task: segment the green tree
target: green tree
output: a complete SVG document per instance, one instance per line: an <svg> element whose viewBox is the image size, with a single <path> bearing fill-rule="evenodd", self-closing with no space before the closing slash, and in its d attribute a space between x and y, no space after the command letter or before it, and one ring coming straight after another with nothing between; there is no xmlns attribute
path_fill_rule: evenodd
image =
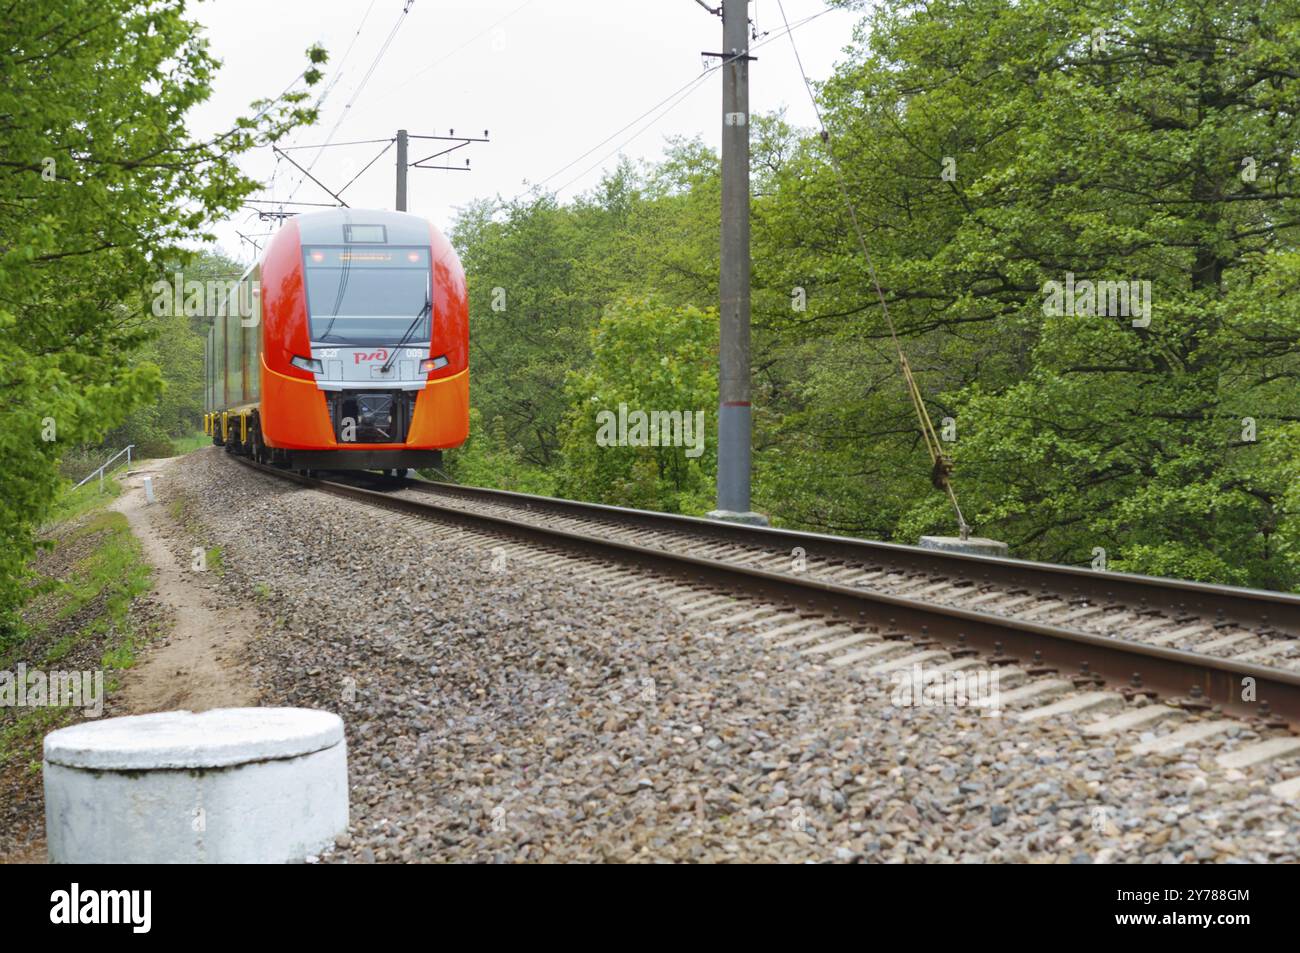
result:
<svg viewBox="0 0 1300 953"><path fill-rule="evenodd" d="M566 388L567 413L564 432L564 464L556 487L559 495L613 504L699 514L712 508L716 463L716 427L718 326L716 310L703 311L691 306L675 307L651 298L628 299L609 308L592 334L592 359L585 369L570 375ZM692 439L689 446L618 445L610 441L610 420L627 419L635 412L678 414L683 443L688 425Z"/></svg>
<svg viewBox="0 0 1300 953"><path fill-rule="evenodd" d="M135 360L136 351L156 330L141 306L162 262L188 258L180 243L206 237L205 226L232 213L259 184L238 172L237 156L314 117L305 89L318 82L325 51L313 47L304 71L279 98L252 103L252 113L216 136L198 141L186 130L186 113L208 97L218 64L181 0L51 0L40 4L10 4L0 44L0 235L0 481L0 616L12 609L20 596L22 567L33 550L33 531L48 511L57 485L56 462L66 446L95 441L159 391L162 378L155 363Z"/></svg>
<svg viewBox="0 0 1300 953"><path fill-rule="evenodd" d="M887 2L870 17L862 46L822 91L823 106L879 267L882 285L936 418L953 418L958 490L980 529L1007 539L1019 555L1085 563L1096 546L1107 550L1112 568L1284 587L1296 586L1292 466L1277 445L1293 446L1297 313L1293 298L1276 301L1277 290L1294 287L1300 83L1291 65L1300 49L1295 1L1256 7L1186 0L1073 4L1058 0L942 0L936 3ZM888 336L819 145L811 141L793 162L761 224L768 255L785 249L784 283L808 282L810 308L773 319L784 351L808 358L772 441L814 452L784 455L772 478L804 489L800 520L839 519L865 512L903 538L953 525L944 500L924 486L928 469L901 389L885 390L897 377ZM1072 280L1150 282L1150 322L1141 314L1045 314L1046 288ZM1243 416L1257 421L1256 440L1242 440ZM878 468L915 476L876 483Z"/></svg>
<svg viewBox="0 0 1300 953"><path fill-rule="evenodd" d="M155 400L134 408L123 422L104 437L104 449L117 449L129 443L136 444L141 455L166 455L172 452L171 439L194 434L204 413L204 357L206 336L213 317L206 313L208 302L205 294L204 313L189 314L169 297L165 307L153 308L155 302L148 297L141 303L152 332L149 340L133 354L133 361L150 363L160 368L161 388ZM216 287L227 286L238 279L244 270L240 263L217 252L203 250L186 265L179 262L165 269L161 279L174 288L174 275L181 275L183 288L186 282L212 283Z"/></svg>
<svg viewBox="0 0 1300 953"><path fill-rule="evenodd" d="M471 204L459 216L451 232L468 277L471 318L471 399L484 421L500 420L501 450L519 447L524 465L532 467L558 467L562 421L567 410L565 383L568 373L587 366L590 334L608 305L623 296L653 292L664 302L702 306L717 300L717 158L697 140L673 140L662 164L642 169L624 160L591 191L562 206L552 195L513 202L485 201Z"/></svg>

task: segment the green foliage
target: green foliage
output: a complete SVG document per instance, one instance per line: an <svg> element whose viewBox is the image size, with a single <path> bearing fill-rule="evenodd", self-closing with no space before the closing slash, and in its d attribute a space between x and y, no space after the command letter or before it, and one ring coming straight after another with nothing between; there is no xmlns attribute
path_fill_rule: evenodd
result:
<svg viewBox="0 0 1300 953"><path fill-rule="evenodd" d="M587 367L592 330L611 301L653 290L667 303L703 305L716 298L718 185L716 160L700 142L674 142L664 163L648 172L623 163L592 192L563 207L550 196L512 203L479 202L462 211L451 232L469 279L472 400L486 422L500 421L498 448L517 448L526 464L547 468L560 467L561 423L569 409L564 387L568 373Z"/></svg>
<svg viewBox="0 0 1300 953"><path fill-rule="evenodd" d="M33 531L48 514L57 487L57 461L67 447L95 442L160 393L164 381L157 362L139 357L139 349L156 336L152 356L181 368L192 358L166 353L190 345L182 334L166 341L144 309L144 299L163 263L191 258L180 243L206 237L206 225L230 214L259 184L238 172L239 155L315 117L304 88L318 82L324 50L308 50L308 67L293 93L251 104L252 113L213 138L195 141L186 128L187 112L208 98L218 64L181 0L50 0L44 3L10 5L0 50L0 252L0 475L0 627L20 599L22 567L33 551Z"/></svg>
<svg viewBox="0 0 1300 953"><path fill-rule="evenodd" d="M207 548L204 554L204 564L208 570L214 571L219 576L224 575L225 569L223 552L223 548L219 546Z"/></svg>
<svg viewBox="0 0 1300 953"><path fill-rule="evenodd" d="M474 406L470 412L470 436L461 447L447 452L444 456L445 473L431 470L421 471L422 475L433 480L450 480L464 485L493 487L512 491L554 496L554 477L550 471L526 461L523 446L510 444L503 419L498 416L489 426L483 423L481 410Z"/></svg>
<svg viewBox="0 0 1300 953"><path fill-rule="evenodd" d="M565 463L557 487L558 495L642 508L661 508L670 512L703 513L711 508L716 466L716 435L718 322L716 310L704 311L690 306L675 307L650 298L625 300L610 308L592 334L592 358L585 370L570 375L565 394L570 410L565 421L563 450ZM605 429L605 446L597 439L610 420L636 412L678 413L703 420L703 432L693 429L691 446L608 446L609 429Z"/></svg>
<svg viewBox="0 0 1300 953"><path fill-rule="evenodd" d="M562 392L563 373L584 360L584 333L598 305L577 295L572 273L580 239L572 217L546 201L509 207L507 222L494 222L495 205L475 204L459 217L452 235L464 251L463 263L476 279L470 283L471 380L477 392L476 403L486 421L500 420L506 446L520 446L527 462L544 467L554 462L558 422L563 413Z"/></svg>
<svg viewBox="0 0 1300 953"><path fill-rule="evenodd" d="M106 475L101 489L97 478L75 489L69 484L60 492L49 516L49 524L66 522L86 511L100 508L122 494L122 488L113 475Z"/></svg>
<svg viewBox="0 0 1300 953"><path fill-rule="evenodd" d="M1103 549L1111 568L1284 589L1300 588L1300 419L1295 410L1300 341L1300 162L1300 15L1298 0L1244 6L1220 0L1140 0L1076 3L1063 0L887 0L873 6L819 99L897 332L935 424L946 433L963 511L979 532L1007 540L1018 556L1087 565ZM561 494L690 511L708 508L707 467L677 474L652 452L598 448L590 403L698 400L693 364L702 329L691 324L680 392L666 390L644 359L649 313L664 321L716 303L718 187L717 158L697 142L673 142L662 162L646 170L624 165L593 191L562 207L552 199L472 209L455 232L474 297L474 402L490 425L493 443L552 473ZM823 139L772 117L753 117L753 259L754 504L784 524L904 541L957 528L948 500L931 485L931 464L901 377L893 336L858 246ZM1136 281L1150 311L1045 313L1051 281ZM493 287L507 289L507 311L488 308Z"/></svg>
<svg viewBox="0 0 1300 953"><path fill-rule="evenodd" d="M200 430L177 439L171 440L171 448L174 454L179 455L187 454L211 445L212 438Z"/></svg>
<svg viewBox="0 0 1300 953"><path fill-rule="evenodd" d="M133 362L153 364L161 373L161 386L155 400L135 407L121 424L106 434L99 447L109 454L129 444L136 444L138 457L166 457L176 453L175 438L191 438L196 424L204 413L204 354L207 331L213 317L209 314L189 315L168 298L166 307L155 307L152 288L143 305L148 338L132 355ZM187 262L177 261L162 270L162 279L172 288L175 274L181 276L183 285L189 282L228 282L236 280L243 270L237 262L216 252L202 251ZM195 443L189 439L188 448L195 449Z"/></svg>
<svg viewBox="0 0 1300 953"><path fill-rule="evenodd" d="M94 539L94 547L74 568L67 581L59 583L54 593L55 607L47 610L47 618L56 621L76 617L94 602L103 607L76 631L68 631L47 650L42 661L47 664L56 663L81 641L90 638L100 639L113 632L118 635L104 657L106 668L129 667L130 662L114 665L109 658L133 659L133 646L129 631L128 611L132 600L149 590L151 571L144 559L141 545L131 532L125 517L121 513L99 512L67 536L68 543L84 536Z"/></svg>
<svg viewBox="0 0 1300 953"><path fill-rule="evenodd" d="M12 669L18 661L43 669L56 666L71 653L83 653L88 643L100 657L100 666L106 673L105 692L115 689L118 670L133 666L137 648L152 635L130 617L132 602L151 587L151 571L145 560L142 547L122 514L100 511L73 523L71 519L88 510L101 508L113 496L102 494L83 507L86 497L78 497L78 510L65 510L63 519L69 521L56 530L54 545L82 553L59 578L42 578L26 614L30 618L7 637L0 632L0 668ZM0 765L16 757L31 757L39 767L41 740L46 733L71 721L80 713L73 707L0 708Z"/></svg>
<svg viewBox="0 0 1300 953"><path fill-rule="evenodd" d="M887 3L870 18L870 41L826 86L822 100L894 317L934 418L952 417L958 490L972 521L1023 556L1087 564L1095 547L1107 550L1111 568L1287 588L1296 586L1292 463L1297 327L1297 299L1277 292L1295 287L1297 109L1300 83L1288 65L1300 51L1295 2L1248 9L1225 3L1072 4L1057 0ZM781 262L782 285L808 287L809 312L773 314L767 343L782 369L786 354L802 353L805 372L786 372L797 413L777 416L764 439L801 450L768 462L767 487L805 488L795 503L799 522L848 525L905 538L954 526L943 500L924 486L928 465L900 390L889 333L845 221L820 143L807 142L758 216L761 257ZM1151 283L1150 326L1133 326L1131 315L1044 315L1045 284L1067 276ZM1257 421L1257 441L1243 440L1244 417ZM942 177L944 156L955 159L954 180Z"/></svg>

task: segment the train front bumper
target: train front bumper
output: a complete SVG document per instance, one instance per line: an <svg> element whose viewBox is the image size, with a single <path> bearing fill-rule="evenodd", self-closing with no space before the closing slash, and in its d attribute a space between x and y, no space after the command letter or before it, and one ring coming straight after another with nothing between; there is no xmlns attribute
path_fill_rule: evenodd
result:
<svg viewBox="0 0 1300 953"><path fill-rule="evenodd" d="M263 360L260 415L263 438L267 446L289 450L353 453L444 449L459 446L468 437L469 373L465 370L449 377L428 381L422 390L415 391L415 401L405 441L376 443L346 442L337 438L324 391L313 381L293 378L269 369Z"/></svg>

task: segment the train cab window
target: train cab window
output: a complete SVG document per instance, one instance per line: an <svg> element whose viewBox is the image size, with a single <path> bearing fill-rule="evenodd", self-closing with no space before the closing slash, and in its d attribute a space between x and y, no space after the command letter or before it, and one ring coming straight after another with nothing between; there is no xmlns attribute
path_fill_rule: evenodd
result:
<svg viewBox="0 0 1300 953"><path fill-rule="evenodd" d="M383 244L387 242L385 225L369 225L347 224L343 226L345 244L364 243L376 243Z"/></svg>
<svg viewBox="0 0 1300 953"><path fill-rule="evenodd" d="M346 245L342 246L307 246L304 253L307 300L312 342L327 344L354 345L392 345L404 340L413 343L429 342L431 314L430 281L430 249L426 246Z"/></svg>

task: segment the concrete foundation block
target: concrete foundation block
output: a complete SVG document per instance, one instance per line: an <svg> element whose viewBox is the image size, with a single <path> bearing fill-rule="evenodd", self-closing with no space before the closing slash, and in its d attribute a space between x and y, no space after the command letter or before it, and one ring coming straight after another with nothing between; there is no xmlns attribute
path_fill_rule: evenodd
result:
<svg viewBox="0 0 1300 953"><path fill-rule="evenodd" d="M766 527L770 525L769 520L764 514L752 511L742 512L723 510L708 511L707 518L756 526Z"/></svg>
<svg viewBox="0 0 1300 953"><path fill-rule="evenodd" d="M966 539L944 536L922 536L919 542L919 547L966 554L1000 557L1009 557L1009 546L1004 542L981 537L970 537Z"/></svg>
<svg viewBox="0 0 1300 953"><path fill-rule="evenodd" d="M44 741L44 780L49 858L52 863L277 863L298 861L327 847L348 825L346 749L341 718L329 712L283 708L243 708L195 713L180 711L87 722L51 733Z"/></svg>

